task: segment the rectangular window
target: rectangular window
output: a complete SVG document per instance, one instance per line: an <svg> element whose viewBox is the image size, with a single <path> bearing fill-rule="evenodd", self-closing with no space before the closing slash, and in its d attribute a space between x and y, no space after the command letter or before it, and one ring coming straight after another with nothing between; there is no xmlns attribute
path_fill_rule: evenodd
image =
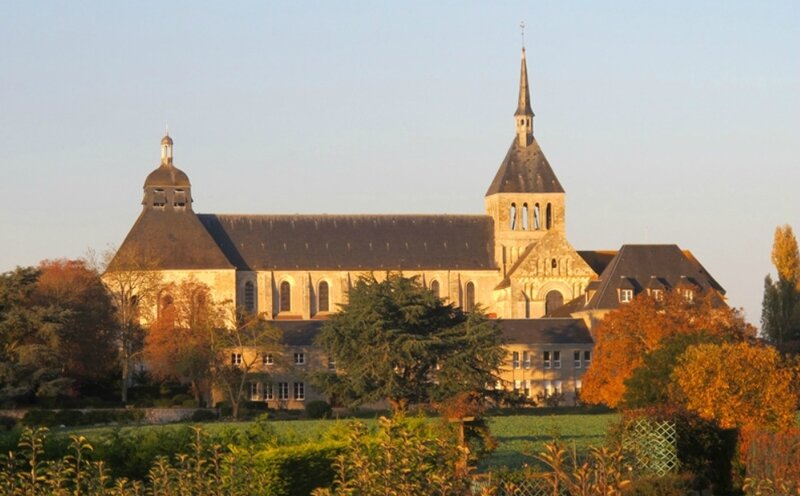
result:
<svg viewBox="0 0 800 496"><path fill-rule="evenodd" d="M238 366L242 364L242 354L240 353L232 353L231 356L231 364L234 366Z"/></svg>
<svg viewBox="0 0 800 496"><path fill-rule="evenodd" d="M530 369L531 365L530 354L528 351L524 351L523 354L523 368L526 369Z"/></svg>
<svg viewBox="0 0 800 496"><path fill-rule="evenodd" d="M519 352L514 351L512 354L512 368L514 369L518 369L520 365L519 358Z"/></svg>
<svg viewBox="0 0 800 496"><path fill-rule="evenodd" d="M577 368L581 368L581 352L579 351L574 351L574 368L579 369Z"/></svg>
<svg viewBox="0 0 800 496"><path fill-rule="evenodd" d="M582 381L579 379L578 378L575 382L575 390L579 395L582 385Z"/></svg>
<svg viewBox="0 0 800 496"><path fill-rule="evenodd" d="M683 294L686 301L688 302L692 302L694 293L691 289L686 289L688 290L684 290Z"/></svg>
<svg viewBox="0 0 800 496"><path fill-rule="evenodd" d="M249 384L250 388L249 389L249 398L251 401L255 401L259 400L259 383L253 382Z"/></svg>
<svg viewBox="0 0 800 496"><path fill-rule="evenodd" d="M279 382L278 385L278 399L281 400L288 400L289 398L289 383L287 382Z"/></svg>
<svg viewBox="0 0 800 496"><path fill-rule="evenodd" d="M297 365L304 365L305 363L305 354L301 352L299 353L294 353L294 364Z"/></svg>
<svg viewBox="0 0 800 496"><path fill-rule="evenodd" d="M632 301L633 297L633 290L631 289L622 289L620 293L620 302L624 303L628 303Z"/></svg>
<svg viewBox="0 0 800 496"><path fill-rule="evenodd" d="M271 353L267 353L267 354L262 355L262 361L263 365L273 365L274 363L274 358L272 354Z"/></svg>
<svg viewBox="0 0 800 496"><path fill-rule="evenodd" d="M664 294L663 290L659 289L653 289L652 292L653 298L657 301L663 301L664 295Z"/></svg>
<svg viewBox="0 0 800 496"><path fill-rule="evenodd" d="M553 351L553 368L557 369L561 369L561 364L560 351Z"/></svg>
<svg viewBox="0 0 800 496"><path fill-rule="evenodd" d="M495 389L498 390L502 390L503 388L502 382L501 380L497 380L495 384Z"/></svg>
<svg viewBox="0 0 800 496"><path fill-rule="evenodd" d="M543 388L544 394L549 397L552 393L552 382L548 380L544 380L546 381L543 381Z"/></svg>
<svg viewBox="0 0 800 496"><path fill-rule="evenodd" d="M328 370L330 371L334 371L336 370L336 366L335 362L336 361L331 358L328 358Z"/></svg>
<svg viewBox="0 0 800 496"><path fill-rule="evenodd" d="M273 388L271 383L264 383L263 386L263 390L264 400L272 400L274 399L274 395Z"/></svg>
<svg viewBox="0 0 800 496"><path fill-rule="evenodd" d="M304 384L303 382L295 382L294 385L294 399L297 400L303 400L305 399L305 395Z"/></svg>
<svg viewBox="0 0 800 496"><path fill-rule="evenodd" d="M525 384L524 395L526 397L530 397L531 395L531 389L530 391L531 386L531 382L530 380L526 380L524 386Z"/></svg>
<svg viewBox="0 0 800 496"><path fill-rule="evenodd" d="M543 354L543 368L546 369L550 369L551 367L550 352L548 351L544 351Z"/></svg>
<svg viewBox="0 0 800 496"><path fill-rule="evenodd" d="M584 351L584 367L588 368L591 362L591 356L592 352L588 350Z"/></svg>
<svg viewBox="0 0 800 496"><path fill-rule="evenodd" d="M522 381L520 380L515 380L514 385L514 391L515 393L519 393L522 388Z"/></svg>

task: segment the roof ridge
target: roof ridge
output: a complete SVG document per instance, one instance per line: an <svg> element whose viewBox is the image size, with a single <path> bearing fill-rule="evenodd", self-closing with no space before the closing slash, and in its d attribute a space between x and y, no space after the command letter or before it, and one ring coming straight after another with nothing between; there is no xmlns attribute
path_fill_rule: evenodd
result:
<svg viewBox="0 0 800 496"><path fill-rule="evenodd" d="M325 213L321 214L275 214L271 213L261 214L218 213L198 213L199 216L233 217L256 218L260 217L271 218L382 218L411 218L415 217L420 218L454 218L477 219L492 219L490 215L482 214L416 214L412 213L388 214L329 214Z"/></svg>

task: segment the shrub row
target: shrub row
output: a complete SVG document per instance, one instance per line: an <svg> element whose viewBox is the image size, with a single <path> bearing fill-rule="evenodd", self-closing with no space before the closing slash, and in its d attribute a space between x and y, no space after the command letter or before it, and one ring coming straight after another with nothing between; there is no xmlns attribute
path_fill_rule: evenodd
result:
<svg viewBox="0 0 800 496"><path fill-rule="evenodd" d="M22 419L21 424L29 426L45 426L49 427L62 425L67 426L80 426L115 423L120 424L127 424L140 422L144 417L144 412L140 410L89 410L85 411L77 410L45 410L33 409L28 411Z"/></svg>

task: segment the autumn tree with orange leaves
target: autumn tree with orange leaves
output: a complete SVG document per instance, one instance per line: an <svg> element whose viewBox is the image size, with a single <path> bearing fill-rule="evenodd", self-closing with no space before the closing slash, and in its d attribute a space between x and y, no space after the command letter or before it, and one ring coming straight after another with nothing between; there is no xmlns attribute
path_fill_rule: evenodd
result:
<svg viewBox="0 0 800 496"><path fill-rule="evenodd" d="M167 285L162 289L157 318L152 324L145 340L144 352L149 371L159 379L173 378L190 381L198 406L202 399L202 394L210 378L210 366L214 357L213 340L217 329L224 326L224 315L220 305L213 301L209 287L193 279L188 279L181 282Z"/></svg>
<svg viewBox="0 0 800 496"><path fill-rule="evenodd" d="M797 374L796 365L783 359L776 349L765 346L741 342L739 343L703 344L690 347L680 358L672 374L672 382L676 387L672 388L673 402L681 404L704 419L716 421L722 428L730 428L748 426L762 426L780 428L794 426L796 409L798 405L797 391L792 386Z"/></svg>
<svg viewBox="0 0 800 496"><path fill-rule="evenodd" d="M596 404L602 403L612 407L618 406L626 391L625 382L642 363L645 355L659 348L667 337L683 334L704 333L710 336L720 336L735 340L741 340L755 335L755 329L745 322L741 312L721 303L714 295L695 295L693 301L687 301L679 291L667 291L660 300L644 293L637 296L630 302L609 313L598 325L594 333L596 341L593 363L584 376L581 397L584 402Z"/></svg>

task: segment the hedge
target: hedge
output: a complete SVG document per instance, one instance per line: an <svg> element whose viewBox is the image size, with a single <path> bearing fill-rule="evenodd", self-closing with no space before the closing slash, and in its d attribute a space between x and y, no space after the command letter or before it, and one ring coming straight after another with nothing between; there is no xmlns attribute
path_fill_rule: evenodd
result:
<svg viewBox="0 0 800 496"><path fill-rule="evenodd" d="M334 472L333 463L338 455L343 452L344 447L341 443L327 442L306 444L273 448L257 453L255 459L255 469L267 476L268 483L264 488L264 494L276 496L307 496L315 489L321 487L330 487L334 479Z"/></svg>

